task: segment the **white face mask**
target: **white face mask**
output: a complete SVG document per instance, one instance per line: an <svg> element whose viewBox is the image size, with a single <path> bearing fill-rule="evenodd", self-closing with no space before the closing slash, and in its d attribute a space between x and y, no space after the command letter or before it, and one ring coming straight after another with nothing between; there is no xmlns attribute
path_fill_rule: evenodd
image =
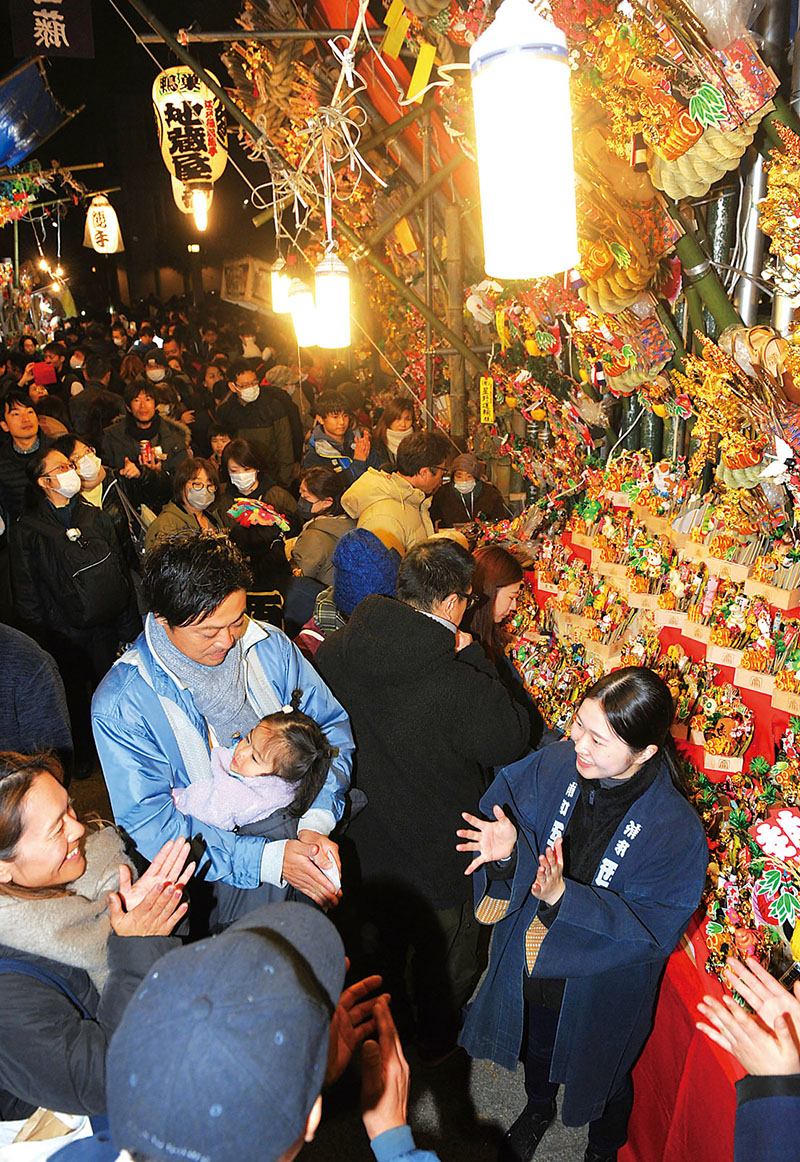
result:
<svg viewBox="0 0 800 1162"><path fill-rule="evenodd" d="M157 406L157 410L159 414L163 417L169 417L171 410L171 405L166 403L158 403Z"/></svg>
<svg viewBox="0 0 800 1162"><path fill-rule="evenodd" d="M257 385L239 389L239 395L242 402L247 403L254 402L258 397L260 393L260 387Z"/></svg>
<svg viewBox="0 0 800 1162"><path fill-rule="evenodd" d="M386 437L386 441L388 449L392 455L396 455L398 449L403 440L407 437L412 434L413 429L409 429L405 431L394 431L387 428Z"/></svg>
<svg viewBox="0 0 800 1162"><path fill-rule="evenodd" d="M466 494L471 493L474 489L477 482L473 479L465 482L454 481L453 484L455 490L462 494Z"/></svg>
<svg viewBox="0 0 800 1162"><path fill-rule="evenodd" d="M148 380L154 383L162 382L166 376L166 369L162 367L156 367L154 368L147 368L145 373Z"/></svg>
<svg viewBox="0 0 800 1162"><path fill-rule="evenodd" d="M229 473L231 482L234 488L242 492L246 493L255 485L257 478L257 473L254 469L238 473Z"/></svg>
<svg viewBox="0 0 800 1162"><path fill-rule="evenodd" d="M78 371L83 371L84 363L81 357L75 356L70 357L70 366L73 370Z"/></svg>
<svg viewBox="0 0 800 1162"><path fill-rule="evenodd" d="M188 487L186 491L186 499L188 504L193 508L199 511L202 511L209 507L215 497L215 492L207 486L200 489Z"/></svg>
<svg viewBox="0 0 800 1162"><path fill-rule="evenodd" d="M76 396L80 394L84 389L84 383L77 381L73 381L70 387L70 392L71 396Z"/></svg>
<svg viewBox="0 0 800 1162"><path fill-rule="evenodd" d="M83 481L95 481L100 474L102 465L99 457L93 453L87 453L78 460L77 470Z"/></svg>
<svg viewBox="0 0 800 1162"><path fill-rule="evenodd" d="M54 491L70 499L79 492L81 487L81 479L78 473L74 468L69 470L54 474L57 483L54 487Z"/></svg>
<svg viewBox="0 0 800 1162"><path fill-rule="evenodd" d="M126 341L124 337L114 336L113 341L114 345L118 347L122 347L126 345Z"/></svg>

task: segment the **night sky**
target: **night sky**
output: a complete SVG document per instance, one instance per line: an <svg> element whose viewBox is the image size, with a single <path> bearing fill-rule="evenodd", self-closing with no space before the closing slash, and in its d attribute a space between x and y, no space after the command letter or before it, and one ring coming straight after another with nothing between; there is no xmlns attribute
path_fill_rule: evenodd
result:
<svg viewBox="0 0 800 1162"><path fill-rule="evenodd" d="M76 175L91 190L121 185L122 191L108 195L119 216L129 268L145 270L156 265L187 267L187 242L201 242L205 261L214 264L238 255L272 256L274 237L270 225L257 230L251 225L252 207L242 204L250 193L231 165L216 186L208 230L201 237L194 228L193 219L180 213L172 200L169 176L159 153L150 93L157 67L107 0L92 0L95 46L95 60L54 59L46 62L46 72L56 98L71 110L84 104L84 111L49 140L34 157L47 165L54 158L64 165L103 161L105 168ZM62 260L78 307L96 311L106 300L104 263L114 262L82 247L85 210L71 206L62 222ZM234 30L240 3L215 0L151 0L149 7L172 32L196 22L205 30ZM222 45L190 45L189 50L227 86L231 80L219 60ZM8 6L0 0L0 42L6 50L0 56L0 70L4 75L20 62L12 56ZM229 151L255 185L267 175L266 166L246 163L240 148L229 139ZM20 260L38 256L31 225L20 223ZM166 46L149 45L163 68L179 63ZM124 0L115 1L136 29L143 29L143 22ZM48 224L45 254L54 261L56 253L56 229ZM12 254L12 226L2 230L3 255ZM41 201L52 197L43 191Z"/></svg>

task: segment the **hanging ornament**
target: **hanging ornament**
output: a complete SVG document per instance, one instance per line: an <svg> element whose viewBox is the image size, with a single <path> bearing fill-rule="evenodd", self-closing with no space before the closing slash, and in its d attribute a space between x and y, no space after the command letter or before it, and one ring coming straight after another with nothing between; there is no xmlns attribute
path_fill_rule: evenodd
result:
<svg viewBox="0 0 800 1162"><path fill-rule="evenodd" d="M115 210L105 195L95 195L92 200L87 211L83 246L93 248L97 253L108 254L120 252L124 250L119 224ZM41 261L42 268L47 269L46 261ZM55 273L60 274L60 267L57 267Z"/></svg>
<svg viewBox="0 0 800 1162"><path fill-rule="evenodd" d="M351 341L350 320L350 280L347 266L332 252L325 256L315 269L317 335L316 344L322 347L338 349L349 346Z"/></svg>
<svg viewBox="0 0 800 1162"><path fill-rule="evenodd" d="M561 30L538 14L528 0L504 0L495 19L470 49L470 56L486 273L500 279L525 279L562 272L579 264L577 237L567 41ZM537 126L535 146L520 146L517 112L524 110L527 123Z"/></svg>

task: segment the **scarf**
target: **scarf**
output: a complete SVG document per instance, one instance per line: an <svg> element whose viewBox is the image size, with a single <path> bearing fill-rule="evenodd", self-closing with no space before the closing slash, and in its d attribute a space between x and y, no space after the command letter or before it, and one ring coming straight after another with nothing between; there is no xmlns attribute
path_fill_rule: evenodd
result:
<svg viewBox="0 0 800 1162"><path fill-rule="evenodd" d="M82 876L69 885L70 893L63 896L40 899L0 896L0 943L14 949L85 970L100 994L109 975L107 941L112 930L107 903L108 893L119 889L119 865L125 863L132 867L124 852L122 838L114 827L106 827L99 831L87 834L85 842L86 868Z"/></svg>
<svg viewBox="0 0 800 1162"><path fill-rule="evenodd" d="M125 429L127 435L139 442L146 440L151 442L151 444L158 444L160 440L161 425L160 427L161 417L157 410L153 418L147 427L141 427L130 412L126 417Z"/></svg>
<svg viewBox="0 0 800 1162"><path fill-rule="evenodd" d="M171 641L165 628L149 613L147 626L149 639L158 659L190 690L196 709L210 725L218 738L224 744L238 734L244 738L260 719L259 713L249 704L242 645L239 641L230 649L223 662L216 666L207 666L187 658Z"/></svg>

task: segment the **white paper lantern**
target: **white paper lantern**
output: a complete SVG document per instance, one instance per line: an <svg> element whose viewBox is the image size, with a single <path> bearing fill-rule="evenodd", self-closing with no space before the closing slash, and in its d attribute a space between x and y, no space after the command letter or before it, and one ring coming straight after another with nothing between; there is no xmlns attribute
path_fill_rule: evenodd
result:
<svg viewBox="0 0 800 1162"><path fill-rule="evenodd" d="M284 259L279 257L271 267L271 291L272 309L274 313L283 314L290 312L289 295L289 290L291 282Z"/></svg>
<svg viewBox="0 0 800 1162"><path fill-rule="evenodd" d="M350 282L348 269L338 256L332 253L323 258L315 269L316 312L317 318L317 335L316 344L325 348L341 348L349 346L351 341L350 320Z"/></svg>
<svg viewBox="0 0 800 1162"><path fill-rule="evenodd" d="M119 224L115 210L104 195L94 195L87 211L84 238L84 246L93 248L97 253L108 254L124 251Z"/></svg>
<svg viewBox="0 0 800 1162"><path fill-rule="evenodd" d="M171 182L174 201L182 213L194 216L196 228L200 231L204 231L207 227L209 210L213 201L214 190L212 184L185 185L171 175Z"/></svg>
<svg viewBox="0 0 800 1162"><path fill-rule="evenodd" d="M227 161L227 125L223 105L187 65L180 65L161 71L154 81L152 95L162 157L169 172L186 185L217 181L224 171Z"/></svg>
<svg viewBox="0 0 800 1162"><path fill-rule="evenodd" d="M536 13L528 0L504 0L494 21L470 48L470 55L486 273L500 279L522 279L554 274L578 264L568 57L565 37L558 28ZM519 136L520 117L530 128L530 134Z"/></svg>
<svg viewBox="0 0 800 1162"><path fill-rule="evenodd" d="M317 345L317 316L313 293L309 287L299 279L292 279L289 290L289 305L296 334L298 345L304 347Z"/></svg>

